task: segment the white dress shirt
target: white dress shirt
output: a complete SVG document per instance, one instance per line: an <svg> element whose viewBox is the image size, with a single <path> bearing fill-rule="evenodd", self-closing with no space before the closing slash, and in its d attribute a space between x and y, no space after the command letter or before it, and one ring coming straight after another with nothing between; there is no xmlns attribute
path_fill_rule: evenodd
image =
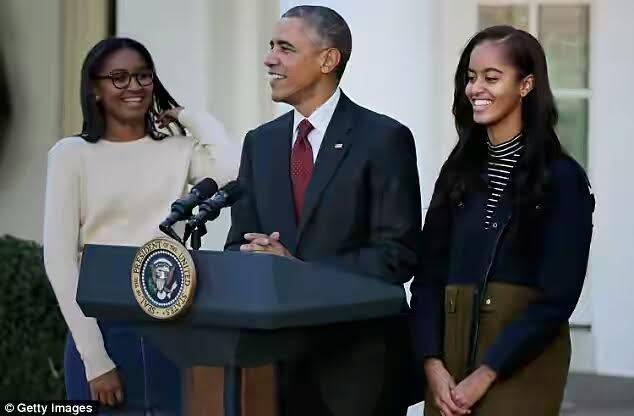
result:
<svg viewBox="0 0 634 416"><path fill-rule="evenodd" d="M338 86L332 96L323 104L314 111L308 118L309 121L314 128L308 135L308 139L311 145L313 152L313 161L315 162L327 128L331 120L338 103L341 93L340 89ZM295 109L294 111L293 140L291 144L291 149L297 139L298 133L298 127L301 121L306 118Z"/></svg>

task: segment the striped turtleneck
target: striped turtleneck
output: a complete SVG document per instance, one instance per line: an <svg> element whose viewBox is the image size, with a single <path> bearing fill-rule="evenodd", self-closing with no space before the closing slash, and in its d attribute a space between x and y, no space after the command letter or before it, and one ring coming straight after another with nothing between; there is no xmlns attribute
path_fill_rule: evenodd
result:
<svg viewBox="0 0 634 416"><path fill-rule="evenodd" d="M488 166L487 170L488 174L488 198L485 213L485 229L490 228L492 218L502 195L511 180L512 171L522 154L524 146L521 133L510 140L500 144L495 145L488 141Z"/></svg>

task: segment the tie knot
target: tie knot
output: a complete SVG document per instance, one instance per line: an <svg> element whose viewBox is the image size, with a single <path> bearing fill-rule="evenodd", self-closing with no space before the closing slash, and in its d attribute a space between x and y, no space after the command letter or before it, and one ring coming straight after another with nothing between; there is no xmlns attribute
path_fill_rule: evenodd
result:
<svg viewBox="0 0 634 416"><path fill-rule="evenodd" d="M308 134L314 129L314 127L310 122L308 119L304 119L299 123L298 130L298 138L302 138L303 139L307 138Z"/></svg>

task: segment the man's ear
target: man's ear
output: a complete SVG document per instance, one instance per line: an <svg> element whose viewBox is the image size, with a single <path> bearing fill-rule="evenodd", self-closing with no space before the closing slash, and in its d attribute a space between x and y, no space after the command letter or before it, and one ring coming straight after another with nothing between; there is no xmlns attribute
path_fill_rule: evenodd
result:
<svg viewBox="0 0 634 416"><path fill-rule="evenodd" d="M322 52L322 58L321 73L327 74L335 70L338 66L341 60L341 55L340 51L336 48L328 48Z"/></svg>

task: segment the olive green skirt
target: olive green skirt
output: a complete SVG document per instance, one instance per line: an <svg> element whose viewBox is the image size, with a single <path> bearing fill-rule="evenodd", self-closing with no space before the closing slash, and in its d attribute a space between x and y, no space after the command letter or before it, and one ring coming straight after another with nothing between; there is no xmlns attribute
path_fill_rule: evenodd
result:
<svg viewBox="0 0 634 416"><path fill-rule="evenodd" d="M480 416L558 416L563 398L569 368L571 351L569 327L567 323L561 327L559 334L549 346L528 363L506 378L497 380L473 410ZM504 283L490 282L480 307L479 335L477 343L476 368L482 360L485 353L505 327L524 312L528 306L538 298L538 291L522 286ZM457 384L468 375L468 360L475 287L471 285L451 285L446 288L445 301L444 362ZM425 404L425 416L439 416L441 412L435 407L431 394L427 390Z"/></svg>

